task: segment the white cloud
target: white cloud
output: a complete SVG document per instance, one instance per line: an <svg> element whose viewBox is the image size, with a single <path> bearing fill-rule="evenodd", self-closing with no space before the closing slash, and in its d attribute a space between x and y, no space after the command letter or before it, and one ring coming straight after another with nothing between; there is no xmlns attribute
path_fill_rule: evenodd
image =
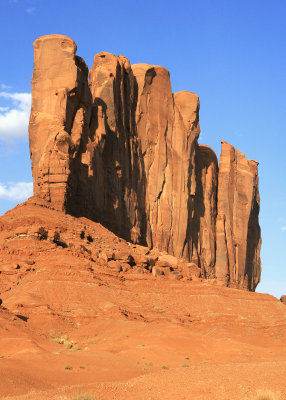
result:
<svg viewBox="0 0 286 400"><path fill-rule="evenodd" d="M5 90L13 88L12 87L3 83L0 85L0 86L2 90Z"/></svg>
<svg viewBox="0 0 286 400"><path fill-rule="evenodd" d="M23 201L25 200L33 194L33 183L31 182L12 182L8 183L0 183L0 199L3 199L13 201Z"/></svg>
<svg viewBox="0 0 286 400"><path fill-rule="evenodd" d="M282 231L286 231L286 226L284 226L282 227L281 228Z"/></svg>
<svg viewBox="0 0 286 400"><path fill-rule="evenodd" d="M9 107L1 107L0 105L0 112L4 112L9 110Z"/></svg>
<svg viewBox="0 0 286 400"><path fill-rule="evenodd" d="M14 93L0 92L0 97L7 99L8 101L12 102L12 106L6 107L0 107L0 139L7 142L11 142L17 138L28 138L28 127L31 104L31 93Z"/></svg>

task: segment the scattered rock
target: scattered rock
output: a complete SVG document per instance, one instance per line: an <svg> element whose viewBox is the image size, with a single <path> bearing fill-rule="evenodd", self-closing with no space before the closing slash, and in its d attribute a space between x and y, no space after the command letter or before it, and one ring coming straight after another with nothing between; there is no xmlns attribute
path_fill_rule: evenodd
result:
<svg viewBox="0 0 286 400"><path fill-rule="evenodd" d="M157 266L154 266L152 269L152 274L154 277L162 275L166 274L164 272L164 269Z"/></svg>
<svg viewBox="0 0 286 400"><path fill-rule="evenodd" d="M107 263L109 268L110 268L116 272L118 272L122 271L122 268L120 262L116 260L112 260Z"/></svg>
<svg viewBox="0 0 286 400"><path fill-rule="evenodd" d="M178 259L175 257L171 255L161 255L163 256L159 256L159 258L157 262L156 261L156 266L158 263L158 266L165 266L170 267L174 269L177 269L178 267Z"/></svg>

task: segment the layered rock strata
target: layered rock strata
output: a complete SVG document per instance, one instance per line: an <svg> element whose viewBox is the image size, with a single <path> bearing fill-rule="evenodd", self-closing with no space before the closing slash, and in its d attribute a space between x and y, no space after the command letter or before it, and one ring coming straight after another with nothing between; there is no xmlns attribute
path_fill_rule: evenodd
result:
<svg viewBox="0 0 286 400"><path fill-rule="evenodd" d="M45 200L53 207L76 216L84 216L100 222L117 234L128 240L166 252L191 264L198 269L200 277L216 279L222 284L254 290L260 278L260 231L258 222L259 202L257 170L257 163L250 161L231 146L223 143L219 170L216 156L212 149L197 142L200 133L199 120L199 99L196 94L185 91L172 93L169 72L163 67L144 64L131 65L125 57L103 52L96 55L90 72L82 59L76 55L76 44L70 39L59 34L38 38L34 44L34 70L32 80L32 106L29 130L35 196Z"/></svg>

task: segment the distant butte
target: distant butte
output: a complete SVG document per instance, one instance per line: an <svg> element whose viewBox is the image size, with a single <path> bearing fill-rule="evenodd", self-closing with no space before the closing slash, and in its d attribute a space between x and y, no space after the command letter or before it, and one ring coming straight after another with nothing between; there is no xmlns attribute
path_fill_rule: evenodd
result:
<svg viewBox="0 0 286 400"><path fill-rule="evenodd" d="M119 236L129 241L169 255L193 269L199 278L212 280L221 285L254 291L260 280L261 267L260 256L261 237L258 219L259 209L258 174L256 162L248 159L231 145L223 141L219 167L215 153L210 147L198 144L199 132L199 99L196 94L185 91L172 93L169 71L162 67L145 64L131 65L126 57L103 52L96 55L90 72L82 58L76 55L76 45L72 39L61 35L49 35L37 39L34 44L34 68L32 80L32 106L29 128L30 150L34 183L34 199L44 201L52 208L79 217L86 217L102 224Z"/></svg>

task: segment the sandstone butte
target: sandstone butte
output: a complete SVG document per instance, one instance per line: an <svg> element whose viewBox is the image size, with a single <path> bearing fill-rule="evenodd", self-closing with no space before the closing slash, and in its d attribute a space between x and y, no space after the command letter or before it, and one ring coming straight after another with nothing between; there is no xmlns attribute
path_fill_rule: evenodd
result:
<svg viewBox="0 0 286 400"><path fill-rule="evenodd" d="M215 153L210 147L198 144L199 132L199 99L196 94L185 91L172 93L169 71L162 67L145 64L131 65L126 57L103 52L95 55L93 66L89 72L84 60L76 55L76 45L72 39L58 34L38 38L34 44L34 69L32 79L32 107L29 127L30 151L34 184L34 196L49 203L51 207L78 217L83 216L100 223L124 239L168 254L196 266L202 278L211 279L222 285L254 291L259 282L261 269L260 256L259 198L257 162L248 159L231 145L223 141L219 165Z"/></svg>
<svg viewBox="0 0 286 400"><path fill-rule="evenodd" d="M260 230L258 222L259 203L257 163L250 160L228 143L223 142L219 165L211 147L199 144L199 100L197 95L184 91L172 95L169 74L165 68L143 64L131 65L125 57L104 53L96 55L90 72L82 59L76 55L76 44L66 36L52 35L37 39L34 44L35 58L32 82L32 106L30 122L30 146L35 195L0 217L0 398L4 400L175 400L254 400L263 399L283 400L286 395L286 299L253 292L260 278ZM255 397L259 389L265 397Z"/></svg>

